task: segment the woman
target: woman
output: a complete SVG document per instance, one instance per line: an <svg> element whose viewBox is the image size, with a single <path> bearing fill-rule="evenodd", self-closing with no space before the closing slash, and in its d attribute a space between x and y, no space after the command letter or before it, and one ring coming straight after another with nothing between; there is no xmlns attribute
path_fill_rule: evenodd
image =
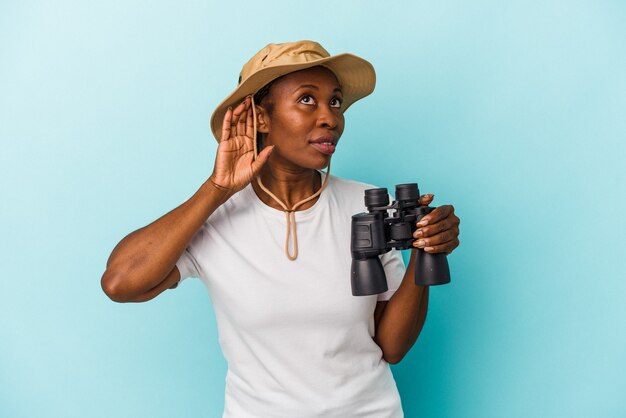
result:
<svg viewBox="0 0 626 418"><path fill-rule="evenodd" d="M328 166L344 127L344 110L357 100L374 91L374 70L367 61L349 54L331 56L319 44L308 41L267 45L243 67L238 88L217 108L212 118L212 130L219 142L213 174L188 201L156 221L124 238L113 251L102 279L103 290L114 301L148 301L186 277L199 277L208 289L216 314L221 346L228 364L224 417L403 417L399 395L388 363L398 363L414 343L425 321L429 289L414 285L412 262L406 269L397 250L381 256L390 290L380 295L353 297L350 288L350 215L363 211L363 191L371 186L334 177L319 170ZM416 233L415 245L431 252L451 252L458 244L458 220L451 206L441 206L426 216ZM432 194L421 197L423 205L432 202Z"/></svg>

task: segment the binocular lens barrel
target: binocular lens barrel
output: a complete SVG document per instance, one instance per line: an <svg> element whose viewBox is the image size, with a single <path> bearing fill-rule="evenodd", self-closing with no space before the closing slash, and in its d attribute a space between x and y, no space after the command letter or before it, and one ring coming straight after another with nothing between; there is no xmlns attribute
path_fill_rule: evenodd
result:
<svg viewBox="0 0 626 418"><path fill-rule="evenodd" d="M419 201L419 191L417 183L410 183L408 184L404 184L396 185L395 192L395 196L396 200L401 201Z"/></svg>
<svg viewBox="0 0 626 418"><path fill-rule="evenodd" d="M387 282L384 270L381 262L377 255L376 257L352 261L351 272L351 284L353 296L363 296L383 293L388 290Z"/></svg>
<svg viewBox="0 0 626 418"><path fill-rule="evenodd" d="M397 241L401 241L410 240L412 237L412 232L411 225L405 221L401 223L393 224L389 226L389 237L393 240Z"/></svg>
<svg viewBox="0 0 626 418"><path fill-rule="evenodd" d="M369 210L373 207L380 207L389 205L389 197L388 192L386 188L377 188L365 190L365 195L364 199L365 201L365 205Z"/></svg>

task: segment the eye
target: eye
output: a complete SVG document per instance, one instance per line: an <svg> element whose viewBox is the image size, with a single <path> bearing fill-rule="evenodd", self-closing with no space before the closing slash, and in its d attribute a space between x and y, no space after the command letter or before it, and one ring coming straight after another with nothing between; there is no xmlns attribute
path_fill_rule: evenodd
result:
<svg viewBox="0 0 626 418"><path fill-rule="evenodd" d="M340 108L342 103L342 101L340 98L334 97L336 98L331 99L330 104L331 107Z"/></svg>
<svg viewBox="0 0 626 418"><path fill-rule="evenodd" d="M301 103L309 105L315 104L314 98L310 95L306 94L308 95L304 95L300 100Z"/></svg>

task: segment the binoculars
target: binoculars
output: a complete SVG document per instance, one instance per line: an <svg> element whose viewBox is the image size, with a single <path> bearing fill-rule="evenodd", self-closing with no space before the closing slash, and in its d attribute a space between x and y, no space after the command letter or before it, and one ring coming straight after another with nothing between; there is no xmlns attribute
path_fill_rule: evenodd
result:
<svg viewBox="0 0 626 418"><path fill-rule="evenodd" d="M390 206L387 188L378 188L365 190L365 204L367 211L352 216L351 231L351 248L352 258L351 277L352 295L361 296L383 293L388 290L386 276L379 256L394 248L400 250L412 248L413 234L417 229L416 223L435 208L419 204L419 191L417 183L395 185L395 200ZM446 255L442 253L429 253L417 248L415 264L415 285L428 286L450 283L450 274Z"/></svg>

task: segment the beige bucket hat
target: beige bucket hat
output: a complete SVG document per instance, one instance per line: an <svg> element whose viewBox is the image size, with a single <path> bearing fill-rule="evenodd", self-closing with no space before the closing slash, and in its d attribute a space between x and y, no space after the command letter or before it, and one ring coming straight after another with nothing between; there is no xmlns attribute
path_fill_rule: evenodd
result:
<svg viewBox="0 0 626 418"><path fill-rule="evenodd" d="M372 93L374 89L376 80L374 68L368 61L349 53L344 53L331 56L319 43L306 40L286 43L269 44L254 55L243 67L239 76L239 83L235 90L225 99L220 103L211 116L211 129L215 138L220 140L223 119L229 106L236 107L247 95L254 95L257 91L270 82L289 73L316 66L322 66L327 68L335 74L342 89L344 111L356 101Z"/></svg>

